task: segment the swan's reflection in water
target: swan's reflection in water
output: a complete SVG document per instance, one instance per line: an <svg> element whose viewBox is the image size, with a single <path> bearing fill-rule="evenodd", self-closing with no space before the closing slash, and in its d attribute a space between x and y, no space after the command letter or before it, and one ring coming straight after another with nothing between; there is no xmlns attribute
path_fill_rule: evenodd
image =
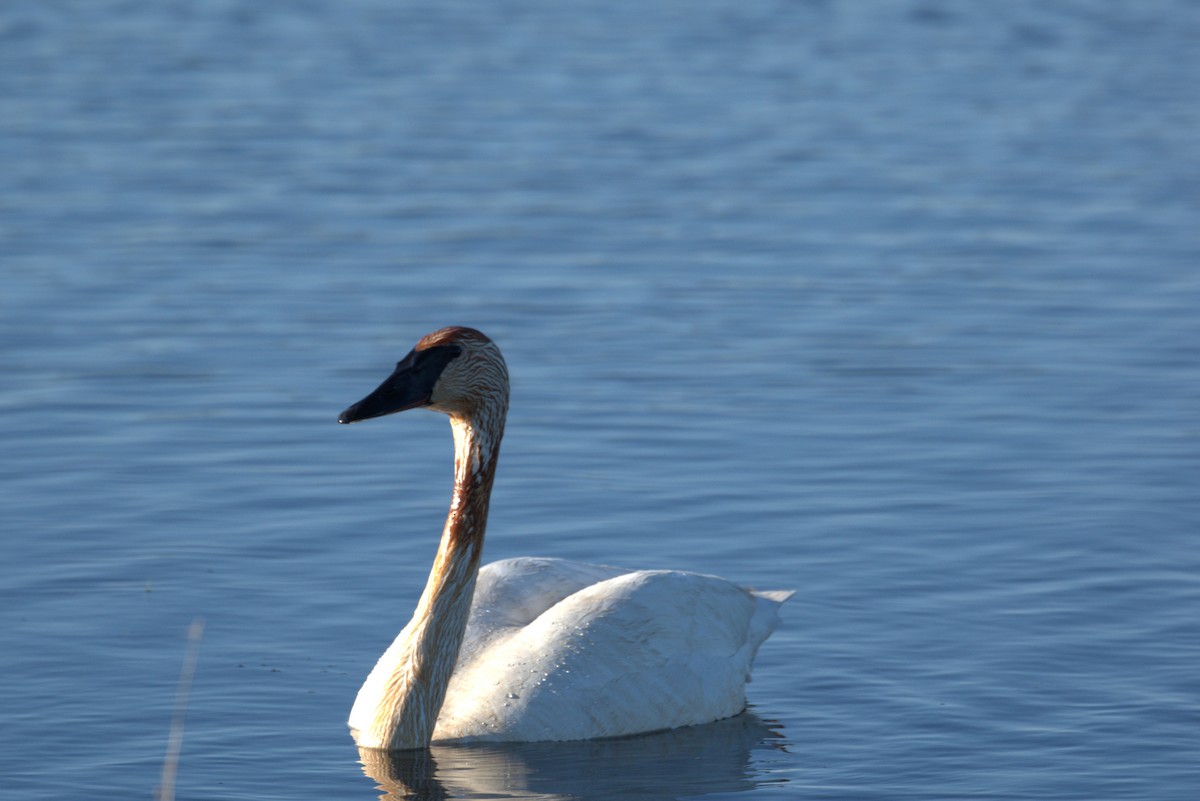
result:
<svg viewBox="0 0 1200 801"><path fill-rule="evenodd" d="M359 749L364 772L378 783L383 799L592 799L670 799L749 790L763 784L781 781L776 777L757 776L750 762L753 749L783 749L784 739L757 716L748 712L733 718L710 724L621 739L557 743L489 743L435 746L428 750L391 753Z"/></svg>

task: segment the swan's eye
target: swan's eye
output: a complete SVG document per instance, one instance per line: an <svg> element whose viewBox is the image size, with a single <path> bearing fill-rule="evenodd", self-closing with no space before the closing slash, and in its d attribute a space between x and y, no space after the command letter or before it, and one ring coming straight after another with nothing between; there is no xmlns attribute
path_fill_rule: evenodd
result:
<svg viewBox="0 0 1200 801"><path fill-rule="evenodd" d="M410 353L396 364L396 370L409 370L414 372L418 372L422 366L422 360L415 353Z"/></svg>
<svg viewBox="0 0 1200 801"><path fill-rule="evenodd" d="M457 345L435 346L419 352L412 353L397 365L397 369L405 369L411 376L421 376L428 371L432 371L432 377L436 378L453 359L461 355L462 349Z"/></svg>

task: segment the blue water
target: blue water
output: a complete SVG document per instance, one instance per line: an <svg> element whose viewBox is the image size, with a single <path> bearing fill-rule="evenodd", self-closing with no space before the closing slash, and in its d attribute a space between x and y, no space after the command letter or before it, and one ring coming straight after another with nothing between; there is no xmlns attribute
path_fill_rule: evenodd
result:
<svg viewBox="0 0 1200 801"><path fill-rule="evenodd" d="M181 799L374 798L380 792L459 798L1194 799L1200 782L1200 6L1193 2L761 2L445 3L11 2L0 4L0 410L4 411L0 594L0 772L8 798L150 797L159 779L190 622L206 621L175 789ZM541 555L718 573L750 585L798 590L757 662L749 715L715 726L607 743L445 749L362 765L343 724L358 683L407 616L423 583L448 498L451 455L446 421L423 411L349 428L334 423L425 332L450 323L480 327L504 348L515 396L491 517L487 557Z"/></svg>

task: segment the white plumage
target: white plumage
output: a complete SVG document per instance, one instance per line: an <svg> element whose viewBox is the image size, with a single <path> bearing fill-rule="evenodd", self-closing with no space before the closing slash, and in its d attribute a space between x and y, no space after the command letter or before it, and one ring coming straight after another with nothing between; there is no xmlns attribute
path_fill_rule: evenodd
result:
<svg viewBox="0 0 1200 801"><path fill-rule="evenodd" d="M477 330L455 327L427 334L376 391L342 413L339 421L349 423L420 406L449 414L455 441L454 496L429 580L412 619L378 661L360 690L348 720L357 742L364 748L423 748L433 741L488 739L515 741L570 740L617 736L715 721L745 709L745 688L756 652L778 623L777 610L792 592L753 592L718 577L680 571L627 569L544 558L509 559L479 568L490 496L508 405L508 374L498 347Z"/></svg>
<svg viewBox="0 0 1200 801"><path fill-rule="evenodd" d="M757 649L776 626L778 606L792 593L752 593L718 577L678 571L638 571L545 558L519 558L489 564L481 570L463 645L434 734L434 740L481 739L526 741L588 739L664 729L712 721L742 712L745 706L744 687Z"/></svg>

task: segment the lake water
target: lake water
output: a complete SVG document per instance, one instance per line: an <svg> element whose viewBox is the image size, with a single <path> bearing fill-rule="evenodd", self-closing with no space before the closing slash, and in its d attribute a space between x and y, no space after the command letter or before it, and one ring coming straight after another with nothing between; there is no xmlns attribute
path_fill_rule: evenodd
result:
<svg viewBox="0 0 1200 801"><path fill-rule="evenodd" d="M151 797L161 771L190 622L205 620L176 787L179 799L456 798L925 799L929 798L1194 799L1200 783L1200 6L1193 2L788 2L534 3L9 1L0 6L0 408L5 412L0 629L3 796L18 799ZM428 568L450 491L451 439L444 418L421 412L348 428L334 423L423 333L450 323L480 327L504 348L515 385L486 556L540 555L718 573L747 585L798 590L757 663L749 714L717 725L612 742L440 749L361 763L344 723L358 684L410 612Z"/></svg>

